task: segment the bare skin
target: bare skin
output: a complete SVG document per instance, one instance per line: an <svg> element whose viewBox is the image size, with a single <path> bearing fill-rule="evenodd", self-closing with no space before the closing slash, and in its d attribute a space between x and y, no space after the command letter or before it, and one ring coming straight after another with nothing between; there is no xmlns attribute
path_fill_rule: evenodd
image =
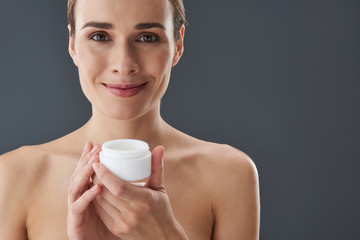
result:
<svg viewBox="0 0 360 240"><path fill-rule="evenodd" d="M176 219L184 229L189 239L207 240L212 239L258 239L259 206L256 169L248 156L241 152L228 146L205 142L192 138L169 127L169 141L157 144L164 146L166 150L164 158L164 183ZM1 156L0 167L0 208L2 215L0 227L0 238L17 240L30 239L67 239L67 200L70 178L75 168L85 144L81 139L87 126L56 141L41 145L24 147Z"/></svg>
<svg viewBox="0 0 360 240"><path fill-rule="evenodd" d="M86 96L92 104L92 117L83 127L57 140L37 146L26 146L0 156L0 239L22 240L27 239L120 239L124 240L131 239L200 239L236 239L253 240L258 239L259 225L259 200L257 171L251 159L244 153L229 146L202 141L189 136L169 126L160 116L160 100L166 90L169 80L171 68L176 65L183 52L184 26L179 31L180 39L174 40L172 24L172 13L168 0L78 0L76 14L76 35L70 38L69 52L79 70L80 83ZM94 147L110 139L138 139L148 142L153 152L153 170L145 188L137 188L115 177L101 165L97 165L99 148ZM118 97L107 90L107 84L146 84L145 88L137 95L130 97ZM139 28L140 23L159 23L165 27L160 27ZM111 23L104 26L89 26L89 22ZM93 176L95 187L87 182Z"/></svg>

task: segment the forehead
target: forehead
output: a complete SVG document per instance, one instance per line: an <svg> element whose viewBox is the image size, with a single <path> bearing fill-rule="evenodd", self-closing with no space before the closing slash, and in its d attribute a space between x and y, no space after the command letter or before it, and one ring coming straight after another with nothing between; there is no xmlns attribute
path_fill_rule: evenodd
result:
<svg viewBox="0 0 360 240"><path fill-rule="evenodd" d="M141 22L158 22L163 24L166 26L171 26L173 17L171 5L169 0L77 0L75 11L76 24L81 25L87 22L91 21L108 22L114 24L115 26L120 25L135 25Z"/></svg>

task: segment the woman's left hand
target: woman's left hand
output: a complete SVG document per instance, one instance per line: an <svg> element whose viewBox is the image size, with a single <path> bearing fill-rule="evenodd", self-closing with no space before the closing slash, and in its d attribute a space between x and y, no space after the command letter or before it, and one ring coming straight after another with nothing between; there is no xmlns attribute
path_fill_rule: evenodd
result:
<svg viewBox="0 0 360 240"><path fill-rule="evenodd" d="M96 175L93 180L103 186L101 194L96 197L96 201L93 202L97 213L108 229L115 235L123 240L136 240L145 239L149 240L172 239L188 239L183 229L175 218L171 207L169 199L164 187L163 178L163 161L164 147L156 147L152 153L152 171L150 176L144 187L137 186L122 180L111 173L105 166L98 162L94 163L93 167Z"/></svg>

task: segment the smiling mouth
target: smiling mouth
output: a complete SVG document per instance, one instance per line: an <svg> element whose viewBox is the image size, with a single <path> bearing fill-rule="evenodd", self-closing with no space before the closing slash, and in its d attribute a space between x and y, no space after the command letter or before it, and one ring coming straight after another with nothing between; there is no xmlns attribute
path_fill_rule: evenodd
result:
<svg viewBox="0 0 360 240"><path fill-rule="evenodd" d="M116 96L121 97L132 97L138 94L144 89L148 82L140 84L107 84L103 83L103 85L108 91Z"/></svg>

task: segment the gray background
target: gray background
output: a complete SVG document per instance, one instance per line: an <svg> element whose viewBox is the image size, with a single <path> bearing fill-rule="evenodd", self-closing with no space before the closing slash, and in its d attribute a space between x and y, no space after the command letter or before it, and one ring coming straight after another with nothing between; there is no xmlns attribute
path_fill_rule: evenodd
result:
<svg viewBox="0 0 360 240"><path fill-rule="evenodd" d="M172 81L162 104L162 115L170 124L191 135L206 140L231 144L250 155L258 167L260 178L262 214L261 221L261 239L360 239L360 195L359 190L360 110L360 0L308 0L302 1L280 0L258 1L250 0L196 1L184 0L190 25L186 29L185 53L181 62L173 71ZM1 1L0 8L1 36L0 73L0 153L25 145L37 144L57 138L80 127L90 116L90 106L81 92L77 77L77 73L67 52L66 1L33 0Z"/></svg>

